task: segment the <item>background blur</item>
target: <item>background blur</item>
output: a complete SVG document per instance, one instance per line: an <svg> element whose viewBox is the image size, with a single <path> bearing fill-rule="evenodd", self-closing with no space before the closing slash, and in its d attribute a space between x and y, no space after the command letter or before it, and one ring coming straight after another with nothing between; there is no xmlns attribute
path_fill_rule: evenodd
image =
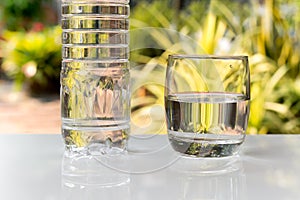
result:
<svg viewBox="0 0 300 200"><path fill-rule="evenodd" d="M165 133L163 98L164 80L167 55L172 53L233 55L241 54L249 56L251 75L251 108L248 133L253 134L300 133L300 19L300 1L293 0L143 0L131 0L131 14L130 18L131 32L131 41L132 111L132 128L139 128L140 133ZM59 88L59 78L61 57L60 30L60 5L58 0L1 0L0 5L0 133L60 133Z"/></svg>

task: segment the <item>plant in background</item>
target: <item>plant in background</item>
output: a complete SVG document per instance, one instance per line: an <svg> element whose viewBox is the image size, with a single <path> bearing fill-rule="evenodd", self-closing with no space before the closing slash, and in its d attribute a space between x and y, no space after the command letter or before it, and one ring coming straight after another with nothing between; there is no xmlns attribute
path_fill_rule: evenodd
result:
<svg viewBox="0 0 300 200"><path fill-rule="evenodd" d="M161 1L150 4L145 2L138 5L132 13L131 28L132 26L131 37L131 60L133 61L132 68L133 87L132 104L132 113L133 127L136 123L143 127L149 120L149 125L138 132L142 132L157 133L166 133L166 128L164 123L164 84L166 60L169 54L173 53L202 54L213 53L217 48L219 40L223 38L227 30L228 33L227 24L214 14L217 7L217 3L213 4L207 4L207 1L203 6L199 1L191 3L186 9L179 12L164 12L169 9L169 1ZM198 21L198 13L194 11L198 9L205 11L201 13L203 19ZM171 21L173 15L178 15L175 19L180 21ZM150 21L142 21L146 18L152 19ZM220 3L218 6L222 5L225 9L225 4ZM154 25L156 28L145 28ZM162 53L158 55L155 54L160 51ZM143 12L142 18L139 13ZM192 13L196 15L191 16Z"/></svg>
<svg viewBox="0 0 300 200"><path fill-rule="evenodd" d="M15 88L18 90L22 89L23 84L26 83L31 93L34 94L54 92L58 93L59 89L59 79L61 64L61 50L60 39L61 31L60 27L50 27L38 32L33 31L27 32L17 32L5 31L3 34L3 40L1 43L1 50L3 54L2 67L7 76L13 79L15 84Z"/></svg>
<svg viewBox="0 0 300 200"><path fill-rule="evenodd" d="M266 1L265 4L253 4L257 11L249 18L248 23L249 31L242 34L242 45L251 56L252 68L252 103L250 121L250 127L249 132L254 133L299 133L300 123L299 115L300 111L298 103L299 99L299 91L296 90L299 79L299 69L300 65L299 48L299 36L296 22L299 18L298 11L294 10L294 15L287 14L286 10L292 8L300 8L296 3L290 3L282 1Z"/></svg>
<svg viewBox="0 0 300 200"><path fill-rule="evenodd" d="M40 22L48 24L53 24L57 23L57 12L51 7L52 0L0 0L0 20L2 23L1 25L8 30L12 31L23 30L29 30L35 22Z"/></svg>
<svg viewBox="0 0 300 200"><path fill-rule="evenodd" d="M139 119L149 118L151 109L158 106L163 107L163 92L166 61L168 54L173 53L202 54L245 54L249 56L251 72L251 110L247 133L300 133L300 95L299 86L300 82L299 71L300 64L299 49L299 30L298 26L300 18L299 10L300 6L298 2L292 4L281 0L271 0L264 3L256 1L241 4L230 1L213 1L209 3L201 1L193 1L179 12L164 12L166 7L170 6L168 1L155 2L151 4L145 2L138 4L132 14L132 30L153 26L158 27L151 30L145 40L138 40L143 34L132 34L132 42L146 42L138 45L142 47L146 49L133 49L131 57L133 62L133 79L139 81L134 81L133 108L132 119ZM163 109L158 117L152 116L151 121L164 120ZM162 124L156 123L157 129L164 131ZM153 45L149 47L148 43L154 43L155 51L153 51ZM169 29L175 29L176 34ZM139 15L143 10L143 16ZM189 38L189 42L183 39ZM164 31L159 31L161 27ZM141 75L146 78L141 79ZM200 10L204 12L196 12ZM144 19L152 19L147 21Z"/></svg>

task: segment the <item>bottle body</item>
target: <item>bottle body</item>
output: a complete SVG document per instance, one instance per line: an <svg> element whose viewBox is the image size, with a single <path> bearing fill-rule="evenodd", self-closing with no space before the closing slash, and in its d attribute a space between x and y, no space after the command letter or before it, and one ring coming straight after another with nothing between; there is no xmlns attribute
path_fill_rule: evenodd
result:
<svg viewBox="0 0 300 200"><path fill-rule="evenodd" d="M62 2L62 30L63 28L62 41L63 45L62 50L61 91L61 103L62 133L67 150L74 152L80 152L90 154L100 154L125 150L130 128L130 92L129 51L128 26L129 8L128 1L120 0L92 0L88 1L66 0Z"/></svg>

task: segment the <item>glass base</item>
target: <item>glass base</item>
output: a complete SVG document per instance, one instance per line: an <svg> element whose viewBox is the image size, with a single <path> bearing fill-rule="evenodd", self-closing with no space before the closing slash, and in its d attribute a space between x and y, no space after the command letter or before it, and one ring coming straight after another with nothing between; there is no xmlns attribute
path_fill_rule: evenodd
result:
<svg viewBox="0 0 300 200"><path fill-rule="evenodd" d="M239 135L205 134L193 134L194 137L187 137L182 134L175 134L169 131L168 137L171 145L174 150L180 153L184 156L191 157L209 157L213 158L233 156L238 154L240 147L244 140L245 135Z"/></svg>

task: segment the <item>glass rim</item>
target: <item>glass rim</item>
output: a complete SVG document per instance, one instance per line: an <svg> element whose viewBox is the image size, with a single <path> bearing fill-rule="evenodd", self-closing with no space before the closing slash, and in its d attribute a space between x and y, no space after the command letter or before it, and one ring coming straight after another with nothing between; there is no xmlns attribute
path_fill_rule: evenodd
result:
<svg viewBox="0 0 300 200"><path fill-rule="evenodd" d="M194 54L169 54L168 58L179 59L185 59L183 58L190 59L212 59L216 60L218 59L235 60L243 60L248 59L248 56L246 55L214 55L210 55L198 54L200 55Z"/></svg>

